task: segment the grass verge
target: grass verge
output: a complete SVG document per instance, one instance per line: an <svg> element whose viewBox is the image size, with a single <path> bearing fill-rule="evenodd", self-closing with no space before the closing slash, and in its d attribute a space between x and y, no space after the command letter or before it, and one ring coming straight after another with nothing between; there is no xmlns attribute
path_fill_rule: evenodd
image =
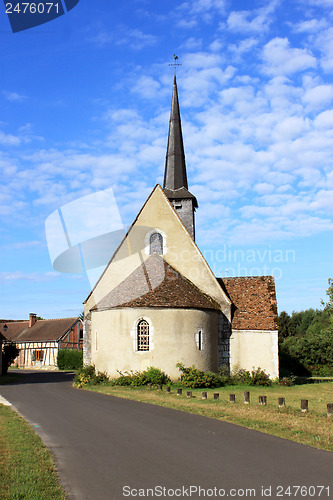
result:
<svg viewBox="0 0 333 500"><path fill-rule="evenodd" d="M9 407L0 404L0 499L26 499L33 500L48 499L63 500L66 498L61 487L59 486L52 455L28 424L14 411Z"/></svg>
<svg viewBox="0 0 333 500"><path fill-rule="evenodd" d="M236 424L324 450L333 451L333 417L327 418L327 403L333 403L333 382L319 384L310 384L288 387L277 386L267 387L229 386L216 389L191 389L183 388L183 396L177 396L177 386L172 387L170 394L165 392L165 387L162 392L140 387L102 386L85 386L86 389L122 398L130 399L198 414ZM307 399L309 403L309 413L302 413L300 409L300 399ZM286 406L281 409L278 408L278 397L285 397ZM250 404L244 405L244 391L250 391ZM259 396L267 396L267 405L258 405ZM236 403L229 403L229 396L233 392L236 396ZM207 400L202 399L202 391L207 391ZM219 393L219 400L213 400L213 393ZM192 397L188 399L186 395L187 390L192 391Z"/></svg>

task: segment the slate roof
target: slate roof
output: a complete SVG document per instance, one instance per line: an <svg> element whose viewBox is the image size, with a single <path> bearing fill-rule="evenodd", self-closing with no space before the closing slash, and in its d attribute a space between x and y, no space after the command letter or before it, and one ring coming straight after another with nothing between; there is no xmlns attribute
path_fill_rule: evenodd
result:
<svg viewBox="0 0 333 500"><path fill-rule="evenodd" d="M205 294L160 257L159 255L153 254L113 290L102 299L92 310L105 310L118 307L142 308L151 307L180 308L213 309L218 310L219 306L212 298Z"/></svg>
<svg viewBox="0 0 333 500"><path fill-rule="evenodd" d="M258 277L238 277L218 278L218 281L233 303L233 309L232 328L238 330L277 330L278 326L278 322L277 303L276 299L274 277L270 276L260 276Z"/></svg>
<svg viewBox="0 0 333 500"><path fill-rule="evenodd" d="M168 140L163 187L166 196L170 199L179 199L192 198L194 202L194 207L197 208L198 204L195 196L188 191L188 187L185 157L181 123L176 76L175 74L174 79L171 110L170 116Z"/></svg>
<svg viewBox="0 0 333 500"><path fill-rule="evenodd" d="M74 318L67 318L43 320L39 320L29 329L29 321L9 321L1 320L0 325L0 331L3 332L3 325L6 324L8 328L5 334L6 340L17 342L23 342L32 341L36 342L43 341L55 341L61 338L74 324L79 319L76 317Z"/></svg>

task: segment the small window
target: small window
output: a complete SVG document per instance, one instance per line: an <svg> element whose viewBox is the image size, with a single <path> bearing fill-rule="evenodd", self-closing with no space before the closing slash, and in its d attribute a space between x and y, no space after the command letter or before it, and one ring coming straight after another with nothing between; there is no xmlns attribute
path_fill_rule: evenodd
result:
<svg viewBox="0 0 333 500"><path fill-rule="evenodd" d="M36 362L37 361L43 361L44 357L44 351L42 350L34 350L32 354L32 361Z"/></svg>
<svg viewBox="0 0 333 500"><path fill-rule="evenodd" d="M197 348L200 352L203 348L203 337L202 330L199 330L196 334L196 340Z"/></svg>
<svg viewBox="0 0 333 500"><path fill-rule="evenodd" d="M80 328L79 331L79 340L83 340L83 328Z"/></svg>
<svg viewBox="0 0 333 500"><path fill-rule="evenodd" d="M149 243L150 249L150 254L151 256L154 252L160 255L163 255L163 238L161 234L156 232L156 233L151 234Z"/></svg>
<svg viewBox="0 0 333 500"><path fill-rule="evenodd" d="M182 209L182 205L180 204L175 204L175 209L178 210Z"/></svg>
<svg viewBox="0 0 333 500"><path fill-rule="evenodd" d="M145 320L140 320L137 327L137 350L140 351L149 351L149 325L147 321Z"/></svg>

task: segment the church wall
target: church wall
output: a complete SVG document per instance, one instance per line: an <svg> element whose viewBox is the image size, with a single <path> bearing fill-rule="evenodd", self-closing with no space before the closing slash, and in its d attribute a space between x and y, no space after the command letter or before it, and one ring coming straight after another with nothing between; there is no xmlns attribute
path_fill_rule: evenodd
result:
<svg viewBox="0 0 333 500"><path fill-rule="evenodd" d="M230 302L218 283L195 243L189 235L171 206L161 187L157 186L140 213L133 227L117 252L114 258L89 298L85 305L85 314L100 300L112 290L149 257L149 253L144 249L147 241L146 235L154 228L164 233L166 241L164 258L167 262L204 292L212 297L219 303L224 314L230 319Z"/></svg>
<svg viewBox="0 0 333 500"><path fill-rule="evenodd" d="M142 309L134 309L126 308L103 311L96 311L92 312L91 335L91 360L98 371L106 372L111 376L119 376L118 370L122 372L133 370L144 370L150 366L159 367L175 381L181 375L175 363L180 362L186 366L195 365L197 369L217 371L218 367L218 353L217 349L218 335L218 311L211 311L180 309L162 309L158 308ZM150 351L137 351L137 324L140 319L144 319L149 323ZM202 331L202 350L198 349L198 331Z"/></svg>
<svg viewBox="0 0 333 500"><path fill-rule="evenodd" d="M232 334L230 338L230 371L241 368L250 371L259 367L273 379L279 376L278 345L278 331L252 330L232 330Z"/></svg>

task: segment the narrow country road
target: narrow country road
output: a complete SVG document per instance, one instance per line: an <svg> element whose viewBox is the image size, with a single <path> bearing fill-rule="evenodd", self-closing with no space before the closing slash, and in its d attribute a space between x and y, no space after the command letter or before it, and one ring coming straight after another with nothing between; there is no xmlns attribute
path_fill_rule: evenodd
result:
<svg viewBox="0 0 333 500"><path fill-rule="evenodd" d="M173 410L76 389L72 388L72 375L67 373L25 371L21 380L11 385L0 385L0 394L10 402L31 424L55 456L61 482L68 493L68 498L96 500L106 500L141 497L156 498L220 498L224 497L237 498L333 498L333 453L322 451L226 423ZM292 495L285 494L287 486L291 488ZM303 490L296 490L295 486L304 486Z"/></svg>

